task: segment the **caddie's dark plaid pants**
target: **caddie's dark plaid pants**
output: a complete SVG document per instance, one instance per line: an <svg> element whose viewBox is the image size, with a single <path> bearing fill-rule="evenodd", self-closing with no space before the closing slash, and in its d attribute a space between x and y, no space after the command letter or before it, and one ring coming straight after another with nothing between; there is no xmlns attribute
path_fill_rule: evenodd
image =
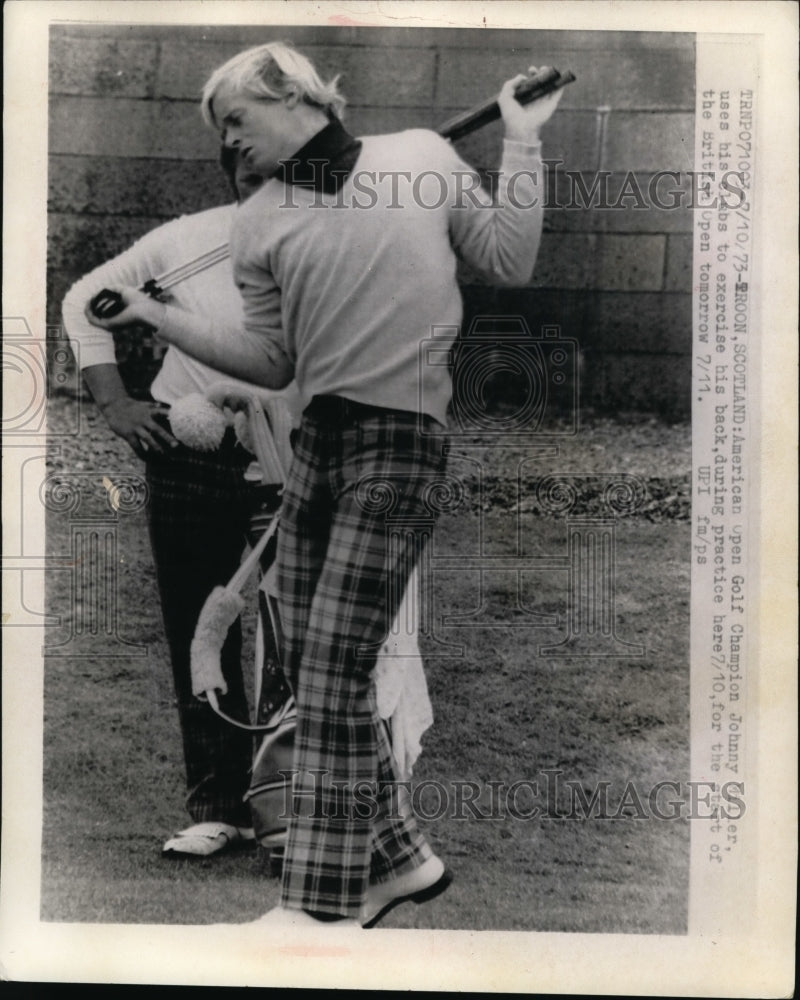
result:
<svg viewBox="0 0 800 1000"><path fill-rule="evenodd" d="M194 822L220 821L243 827L253 825L248 805L243 802L252 762L252 737L219 718L208 704L192 696L190 646L201 609L214 586L227 584L239 565L248 537L248 528L262 498L259 489L244 481L244 472L253 457L236 443L233 432L229 429L219 450L201 453L181 445L164 454L151 454L146 465L150 497L148 512L150 536L175 687L187 777L187 809ZM238 619L229 632L222 651L221 666L229 691L220 701L223 708L230 716L246 721L250 720L241 667L241 627ZM272 679L278 704L286 695L285 683L281 675Z"/></svg>
<svg viewBox="0 0 800 1000"><path fill-rule="evenodd" d="M285 643L284 667L297 701L293 796L282 876L282 906L357 917L369 882L384 881L420 865L432 852L410 815L397 807L396 775L386 730L378 716L372 675L378 649L396 613L419 546L409 532L398 547L387 545L387 513L393 520L432 516L422 497L444 467L442 440L417 434L418 414L363 406L333 397L316 397L305 412L283 498L277 553L278 593ZM362 646L374 647L374 654L358 655Z"/></svg>

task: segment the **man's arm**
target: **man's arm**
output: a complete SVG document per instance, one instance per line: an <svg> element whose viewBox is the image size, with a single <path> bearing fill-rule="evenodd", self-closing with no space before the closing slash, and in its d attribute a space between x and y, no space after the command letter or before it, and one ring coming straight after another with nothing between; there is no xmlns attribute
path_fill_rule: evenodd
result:
<svg viewBox="0 0 800 1000"><path fill-rule="evenodd" d="M524 107L513 97L514 88L526 77L519 76L505 82L498 100L505 125L502 161L494 203L484 191L476 191L477 176L472 190L466 190L464 184L456 185L456 206L451 213L451 239L458 254L493 284L513 287L527 284L533 273L541 237L546 184L541 156L540 129L553 113L563 92L559 91ZM449 151L456 164L452 172L462 175L472 173L453 151Z"/></svg>
<svg viewBox="0 0 800 1000"><path fill-rule="evenodd" d="M87 306L86 317L92 324L111 330L134 323L145 323L153 328L158 337L221 373L272 389L281 389L288 385L293 376L293 365L278 339L279 332L273 337L262 326L257 333L246 328L239 335L221 341L215 334L210 320L151 298L136 288L116 288L122 297L124 308L112 318L103 320L95 317Z"/></svg>
<svg viewBox="0 0 800 1000"><path fill-rule="evenodd" d="M92 396L113 431L125 440L140 458L144 458L148 451L162 451L178 443L153 417L163 408L158 404L133 399L127 392L116 365L114 342L108 333L89 323L85 315L86 302L106 285L142 283L160 269L166 236L162 227L144 237L127 250L87 274L69 289L62 305L62 316L65 329L81 366L81 372Z"/></svg>
<svg viewBox="0 0 800 1000"><path fill-rule="evenodd" d="M126 250L87 273L70 287L62 303L62 319L67 334L72 345L76 347L76 355L82 368L100 364L115 363L115 352L113 339L106 332L90 322L85 313L87 302L105 287L138 286L163 269L163 259L171 247L170 236L175 224L170 223L148 233Z"/></svg>

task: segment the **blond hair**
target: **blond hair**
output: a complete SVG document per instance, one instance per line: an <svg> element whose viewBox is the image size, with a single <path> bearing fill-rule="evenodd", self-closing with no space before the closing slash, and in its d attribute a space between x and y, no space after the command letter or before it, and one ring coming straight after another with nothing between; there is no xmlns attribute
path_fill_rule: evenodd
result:
<svg viewBox="0 0 800 1000"><path fill-rule="evenodd" d="M280 99L292 93L298 92L306 103L321 107L339 118L343 116L346 101L338 90L338 76L326 84L320 77L310 60L285 42L271 42L241 52L216 69L206 83L202 91L201 112L205 123L218 129L213 109L213 98L224 83L236 93L255 98Z"/></svg>

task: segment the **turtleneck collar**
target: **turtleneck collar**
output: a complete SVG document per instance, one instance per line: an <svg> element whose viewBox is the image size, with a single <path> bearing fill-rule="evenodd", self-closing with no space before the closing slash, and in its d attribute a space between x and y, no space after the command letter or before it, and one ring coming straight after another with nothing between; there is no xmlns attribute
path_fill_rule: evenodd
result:
<svg viewBox="0 0 800 1000"><path fill-rule="evenodd" d="M330 116L330 122L290 158L282 161L273 177L288 183L334 195L344 183L355 165L361 150L362 143L349 134L337 117Z"/></svg>

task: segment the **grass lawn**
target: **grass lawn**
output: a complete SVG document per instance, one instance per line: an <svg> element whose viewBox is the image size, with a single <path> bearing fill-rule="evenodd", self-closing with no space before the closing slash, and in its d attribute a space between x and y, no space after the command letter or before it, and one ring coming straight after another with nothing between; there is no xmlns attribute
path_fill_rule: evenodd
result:
<svg viewBox="0 0 800 1000"><path fill-rule="evenodd" d="M464 646L460 657L430 638L422 644L435 718L414 775L422 827L456 876L451 889L430 905L398 907L383 924L396 927L681 934L686 930L690 834L685 819L643 818L637 804L658 781L686 781L689 762L689 428L642 419L617 422L597 419L561 446L558 455L536 456L510 441L492 449L456 441L450 467L465 485L463 504L439 521L432 550L435 639ZM46 636L51 650L45 661L43 921L187 924L250 920L274 904L279 888L262 849L194 862L162 860L159 849L166 836L186 824L180 740L143 511L120 515L115 528L119 636L145 655L107 656L107 650L126 651L113 636L70 645L72 569L67 565L48 574L48 610L63 620ZM644 647L642 656L561 656L539 651L564 639L568 601L568 516L543 509L534 488L540 477L555 473L583 476L572 516L601 518L603 477L612 472L638 476L645 488L636 511L614 517L617 637ZM49 471L101 478L140 472L140 464L88 404L81 434L53 449ZM71 513L48 513L48 553L56 558L70 554ZM585 796L607 781L607 818L569 807L579 785ZM478 556L537 558L519 574L507 567L481 573L474 565ZM63 420L73 401L59 396L50 402L51 421ZM540 789L517 785L516 815L510 814L504 788L536 779ZM544 782L557 771L561 796L544 801ZM477 612L457 626L444 624L448 616ZM557 616L557 625L538 624L535 614ZM548 805L552 815L532 815L532 805ZM447 799L443 810L433 782L441 782Z"/></svg>

